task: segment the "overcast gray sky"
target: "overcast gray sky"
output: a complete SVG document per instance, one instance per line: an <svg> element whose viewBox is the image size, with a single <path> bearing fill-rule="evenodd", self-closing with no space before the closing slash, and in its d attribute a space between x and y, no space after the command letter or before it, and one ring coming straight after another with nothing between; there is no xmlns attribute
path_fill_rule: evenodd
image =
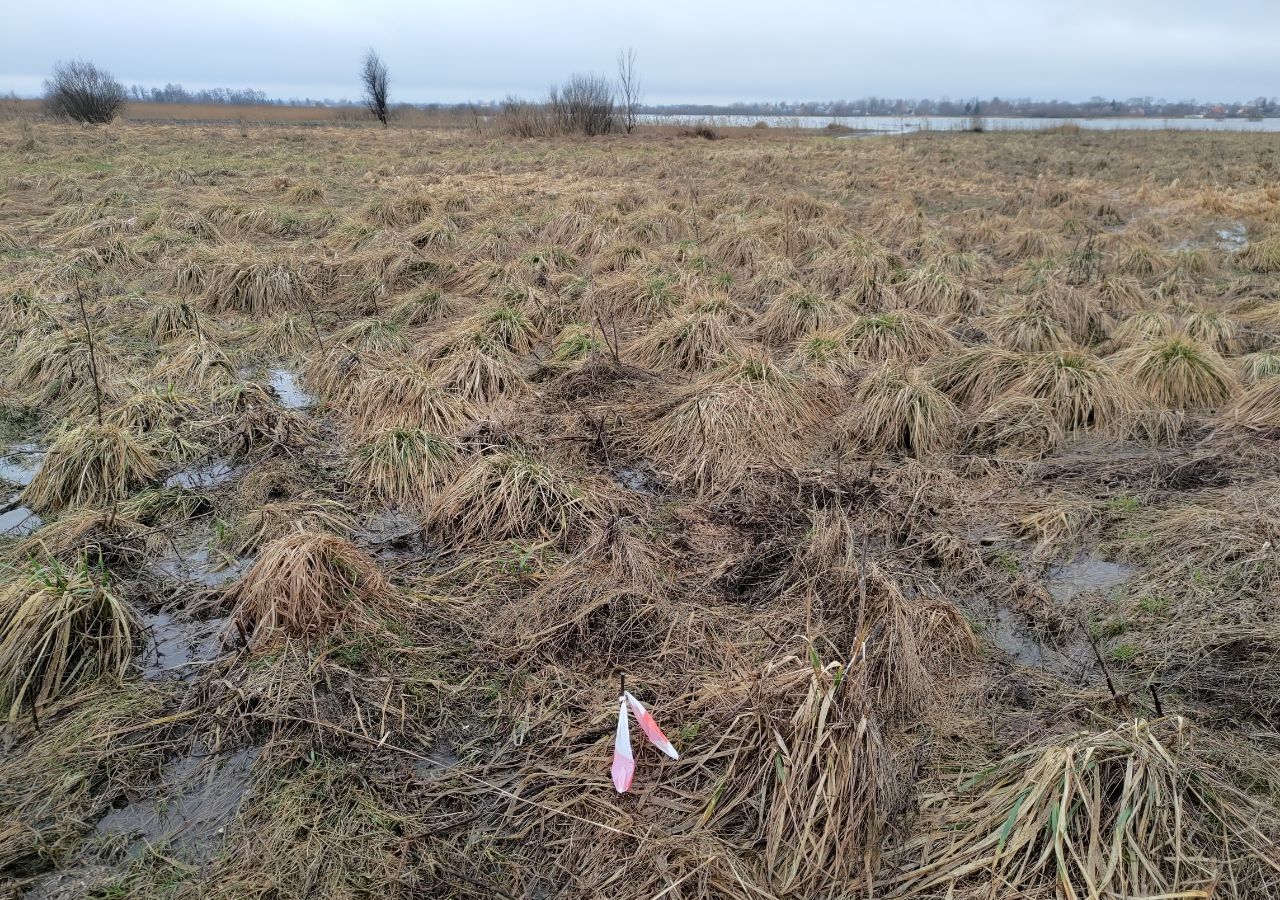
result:
<svg viewBox="0 0 1280 900"><path fill-rule="evenodd" d="M508 93L536 94L572 71L612 72L617 49L629 45L637 51L648 102L708 101L995 95L1082 100L1091 96L1238 99L1280 94L1280 0L774 0L653 0L649 2L557 0L370 0L361 3L338 0L4 0L0 26L0 93L37 94L54 60L85 57L107 67L125 84L252 87L280 97L355 98L359 56L374 45L390 67L393 99L418 102L500 98Z"/></svg>

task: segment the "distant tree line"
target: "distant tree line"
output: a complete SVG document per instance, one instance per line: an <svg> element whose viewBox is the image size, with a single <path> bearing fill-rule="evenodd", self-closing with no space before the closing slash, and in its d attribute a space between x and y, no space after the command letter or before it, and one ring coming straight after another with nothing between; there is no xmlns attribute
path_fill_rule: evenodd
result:
<svg viewBox="0 0 1280 900"><path fill-rule="evenodd" d="M264 91L245 88L217 88L189 91L180 84L169 83L162 88L148 88L135 84L129 87L127 93L129 102L145 102L187 104L264 105L282 102L270 99Z"/></svg>
<svg viewBox="0 0 1280 900"><path fill-rule="evenodd" d="M579 133L587 136L634 130L639 114L712 116L725 115L774 117L801 116L848 118L863 116L941 116L968 117L974 130L982 130L985 117L1108 117L1134 116L1177 117L1195 115L1227 118L1280 116L1280 101L1262 95L1245 102L1205 102L1134 97L1121 100L1095 96L1086 101L1036 100L1029 98L952 99L867 97L857 100L644 105L635 52L629 48L618 55L616 81L597 75L574 74L561 85L553 86L543 100L533 100L512 96L488 103L426 104L390 103L388 68L371 47L363 58L360 73L363 95L360 102L270 99L264 91L244 88L217 88L189 91L180 84L167 83L163 88L123 87L109 72L83 60L57 63L45 87L46 110L52 115L94 124L110 122L127 102L245 105L278 104L347 107L362 105L385 126L398 109L450 110L468 113L478 125L482 118L496 117L509 133L527 136Z"/></svg>
<svg viewBox="0 0 1280 900"><path fill-rule="evenodd" d="M871 96L863 99L789 102L741 102L729 104L683 104L649 105L641 110L646 114L669 115L821 116L842 117L914 115L969 116L980 113L986 116L1051 117L1096 117L1133 116L1178 117L1190 115L1239 116L1280 116L1280 101L1262 96L1249 101L1203 102L1192 99L1172 101L1147 97L1112 99L1096 96L1084 101L1049 100L993 97L988 99L970 98L890 98Z"/></svg>

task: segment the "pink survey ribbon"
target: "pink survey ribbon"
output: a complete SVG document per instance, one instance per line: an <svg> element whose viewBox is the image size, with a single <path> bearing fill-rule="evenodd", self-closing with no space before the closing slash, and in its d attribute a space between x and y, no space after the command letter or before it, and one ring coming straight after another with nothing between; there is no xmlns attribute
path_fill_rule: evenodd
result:
<svg viewBox="0 0 1280 900"><path fill-rule="evenodd" d="M640 728L651 743L672 759L679 759L678 753L656 722L652 715L641 702L628 692L624 692L620 699L619 715L615 738L614 753L611 772L614 786L619 793L627 792L632 782L635 770L635 758L631 747L628 715L628 707L635 717Z"/></svg>

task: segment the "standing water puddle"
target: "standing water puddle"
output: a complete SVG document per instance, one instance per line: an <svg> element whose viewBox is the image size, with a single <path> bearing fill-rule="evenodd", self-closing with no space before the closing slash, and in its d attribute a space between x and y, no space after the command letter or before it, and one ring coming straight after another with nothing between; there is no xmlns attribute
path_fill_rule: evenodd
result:
<svg viewBox="0 0 1280 900"><path fill-rule="evenodd" d="M27 507L21 506L0 514L0 538L9 537L23 537L32 533L43 524L43 520Z"/></svg>
<svg viewBox="0 0 1280 900"><path fill-rule="evenodd" d="M98 835L125 838L126 858L135 858L149 846L167 845L183 852L183 856L194 862L207 862L218 848L226 825L230 823L250 785L252 767L260 752L259 747L216 756L178 758L168 763L152 796L137 799L110 811L95 825Z"/></svg>
<svg viewBox="0 0 1280 900"><path fill-rule="evenodd" d="M314 405L314 398L299 387L296 374L284 369L274 368L268 370L269 382L270 386L280 399L282 405L289 409L299 409L308 408Z"/></svg>
<svg viewBox="0 0 1280 900"><path fill-rule="evenodd" d="M624 467L620 467L614 471L615 481L621 486L629 490L641 493L654 494L660 494L660 486L653 477L640 469Z"/></svg>
<svg viewBox="0 0 1280 900"><path fill-rule="evenodd" d="M1136 571L1133 567L1106 561L1092 555L1083 555L1069 563L1051 567L1046 578L1046 586L1052 596L1060 602L1066 603L1081 594L1097 591L1106 591L1128 580Z"/></svg>
<svg viewBox="0 0 1280 900"><path fill-rule="evenodd" d="M225 483L240 473L240 467L235 467L224 460L217 460L206 464L187 468L169 476L164 483L164 487L169 488L179 487L193 489L213 487Z"/></svg>
<svg viewBox="0 0 1280 900"><path fill-rule="evenodd" d="M1000 606L995 611L995 620L990 625L989 635L992 642L1019 665L1034 667L1071 680L1077 680L1096 671L1097 665L1092 648L1085 637L1078 635L1064 635L1055 643L1045 643L1027 619L1008 607ZM1107 561L1091 554L1085 554L1068 563L1050 567L1044 585L1057 603L1066 604L1082 594L1109 590L1129 579L1137 571L1132 567Z"/></svg>
<svg viewBox="0 0 1280 900"><path fill-rule="evenodd" d="M1088 642L1076 640L1071 643L1057 646L1047 644L1038 637L1034 630L1024 618L1008 608L1002 606L996 609L995 622L991 625L989 632L992 642L1019 665L1037 668L1074 681L1093 670L1096 665Z"/></svg>
<svg viewBox="0 0 1280 900"><path fill-rule="evenodd" d="M174 677L185 680L197 674L201 666L215 660L221 652L220 634L227 620L218 618L202 621L179 618L163 611L142 616L143 624L149 635L149 641L141 659L144 679L152 680Z"/></svg>
<svg viewBox="0 0 1280 900"><path fill-rule="evenodd" d="M0 481L19 486L25 486L30 483L39 467L44 454L35 444L25 443L9 445L0 458Z"/></svg>
<svg viewBox="0 0 1280 900"><path fill-rule="evenodd" d="M165 574L178 581L194 582L209 588L217 588L227 581L240 575L251 565L252 560L248 558L232 558L212 553L207 544L180 555L172 552L156 561L156 566Z"/></svg>
<svg viewBox="0 0 1280 900"><path fill-rule="evenodd" d="M1242 223L1236 223L1226 228L1217 230L1217 245L1219 249L1234 253L1242 250L1248 245L1247 227Z"/></svg>

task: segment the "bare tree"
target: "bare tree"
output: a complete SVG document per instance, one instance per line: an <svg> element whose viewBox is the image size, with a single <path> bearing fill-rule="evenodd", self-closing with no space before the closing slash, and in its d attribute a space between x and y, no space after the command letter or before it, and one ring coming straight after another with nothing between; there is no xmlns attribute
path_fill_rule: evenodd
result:
<svg viewBox="0 0 1280 900"><path fill-rule="evenodd" d="M369 49L364 59L361 73L367 108L386 128L388 122L388 74L387 67L373 49Z"/></svg>
<svg viewBox="0 0 1280 900"><path fill-rule="evenodd" d="M618 95L623 127L628 134L632 133L638 121L638 113L642 98L641 82L636 67L636 54L633 48L629 47L624 51L619 52L617 63L619 88Z"/></svg>
<svg viewBox="0 0 1280 900"><path fill-rule="evenodd" d="M127 95L123 85L104 69L100 69L90 62L78 60L56 63L51 78L45 82L45 106L49 114L91 124L108 124L119 112L125 103Z"/></svg>

